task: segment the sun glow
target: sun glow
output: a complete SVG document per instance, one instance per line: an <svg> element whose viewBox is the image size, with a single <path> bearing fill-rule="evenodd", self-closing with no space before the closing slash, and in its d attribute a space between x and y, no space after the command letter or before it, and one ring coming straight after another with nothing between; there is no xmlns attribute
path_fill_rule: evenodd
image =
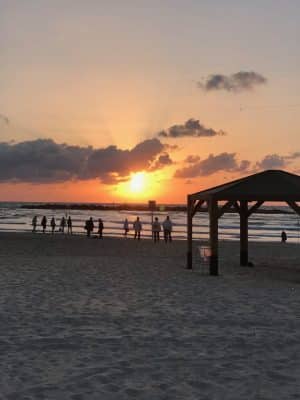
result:
<svg viewBox="0 0 300 400"><path fill-rule="evenodd" d="M131 176L130 185L130 191L133 193L141 193L146 187L146 177L145 173L141 172L137 172L139 173L136 173Z"/></svg>
<svg viewBox="0 0 300 400"><path fill-rule="evenodd" d="M128 201L136 202L143 201L155 198L158 201L165 193L166 187L166 183L168 180L165 176L161 171L153 172L139 171L131 174L128 180L123 182L118 183L114 188L113 193L117 201L123 200Z"/></svg>

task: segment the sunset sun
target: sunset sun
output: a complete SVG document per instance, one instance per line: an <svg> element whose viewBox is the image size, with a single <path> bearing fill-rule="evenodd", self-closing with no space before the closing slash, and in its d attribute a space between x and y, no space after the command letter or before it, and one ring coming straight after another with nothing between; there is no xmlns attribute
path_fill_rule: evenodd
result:
<svg viewBox="0 0 300 400"><path fill-rule="evenodd" d="M146 185L146 178L145 173L141 172L140 172L133 174L130 181L130 191L133 193L140 193L145 189Z"/></svg>

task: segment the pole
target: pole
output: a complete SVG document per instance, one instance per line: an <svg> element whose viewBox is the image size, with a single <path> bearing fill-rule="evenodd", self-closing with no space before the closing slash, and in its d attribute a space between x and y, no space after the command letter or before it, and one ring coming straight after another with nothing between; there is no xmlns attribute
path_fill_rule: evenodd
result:
<svg viewBox="0 0 300 400"><path fill-rule="evenodd" d="M192 269L192 236L193 232L192 225L192 220L193 216L192 215L193 205L194 203L190 196L187 196L187 244L187 269Z"/></svg>
<svg viewBox="0 0 300 400"><path fill-rule="evenodd" d="M248 264L248 202L245 200L241 200L240 203L240 265L243 266L247 266Z"/></svg>
<svg viewBox="0 0 300 400"><path fill-rule="evenodd" d="M218 202L215 200L210 199L208 203L209 213L209 239L211 251L210 264L210 275L217 276L218 276Z"/></svg>

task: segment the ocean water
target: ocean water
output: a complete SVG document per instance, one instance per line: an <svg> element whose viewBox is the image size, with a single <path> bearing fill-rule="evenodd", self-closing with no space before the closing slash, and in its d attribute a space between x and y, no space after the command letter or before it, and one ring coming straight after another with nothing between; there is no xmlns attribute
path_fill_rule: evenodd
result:
<svg viewBox="0 0 300 400"><path fill-rule="evenodd" d="M84 226L86 220L92 216L95 222L95 227L97 227L97 221L100 217L104 223L104 236L123 236L123 223L126 217L129 221L130 229L129 236L133 235L132 224L138 215L143 225L142 237L147 238L151 238L151 213L147 211L131 212L133 211L115 211L61 210L24 209L20 207L25 203L0 203L0 231L31 232L32 227L31 223L33 215L37 215L38 219L38 231L41 231L40 221L43 215L47 217L49 225L51 217L56 217L57 228L56 229L58 235L59 220L63 216L70 215L73 221L73 233L80 234L85 234ZM288 236L288 241L298 243L300 234L300 224L299 217L294 214L253 214L249 220L249 241L279 241L282 229L286 231ZM219 235L220 239L239 240L239 215L227 213L219 221ZM173 237L177 239L186 239L186 212L173 211L168 213L174 225L173 232ZM196 239L208 239L208 217L207 213L197 213L194 218L193 222L193 237ZM165 219L167 212L155 212L155 214L161 222ZM288 207L280 206L275 209L289 210ZM46 231L50 231L50 226L48 226Z"/></svg>

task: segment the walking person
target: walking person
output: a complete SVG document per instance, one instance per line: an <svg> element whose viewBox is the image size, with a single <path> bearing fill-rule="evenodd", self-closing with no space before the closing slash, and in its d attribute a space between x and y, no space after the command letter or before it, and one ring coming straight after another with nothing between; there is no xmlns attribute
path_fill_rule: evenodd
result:
<svg viewBox="0 0 300 400"><path fill-rule="evenodd" d="M152 229L154 242L157 242L161 239L160 238L161 225L157 217L155 217L155 219L152 225Z"/></svg>
<svg viewBox="0 0 300 400"><path fill-rule="evenodd" d="M141 232L142 228L142 225L140 220L138 216L137 218L134 222L133 224L133 228L135 233L134 234L134 239L136 239L136 237L139 241L140 239Z"/></svg>
<svg viewBox="0 0 300 400"><path fill-rule="evenodd" d="M42 232L45 233L47 224L47 220L46 216L43 216L42 221L41 219Z"/></svg>
<svg viewBox="0 0 300 400"><path fill-rule="evenodd" d="M53 216L50 222L51 230L52 234L54 234L55 229L56 225L55 219Z"/></svg>
<svg viewBox="0 0 300 400"><path fill-rule="evenodd" d="M32 221L32 232L34 233L36 232L37 222L37 216L35 216L37 215L33 216Z"/></svg>
<svg viewBox="0 0 300 400"><path fill-rule="evenodd" d="M164 239L167 244L168 240L170 242L172 242L172 238L171 234L173 226L172 222L169 217L170 216L167 216L163 223Z"/></svg>
<svg viewBox="0 0 300 400"><path fill-rule="evenodd" d="M66 220L64 216L61 218L60 225L60 230L63 234L64 232L64 231L66 224Z"/></svg>
<svg viewBox="0 0 300 400"><path fill-rule="evenodd" d="M129 225L127 217L124 222L123 229L124 227L124 235L126 238L129 231Z"/></svg>
<svg viewBox="0 0 300 400"><path fill-rule="evenodd" d="M99 238L102 239L103 237L103 233L104 225L102 220L101 217L98 221L98 230Z"/></svg>
<svg viewBox="0 0 300 400"><path fill-rule="evenodd" d="M67 220L67 233L72 235L72 220L70 215Z"/></svg>

